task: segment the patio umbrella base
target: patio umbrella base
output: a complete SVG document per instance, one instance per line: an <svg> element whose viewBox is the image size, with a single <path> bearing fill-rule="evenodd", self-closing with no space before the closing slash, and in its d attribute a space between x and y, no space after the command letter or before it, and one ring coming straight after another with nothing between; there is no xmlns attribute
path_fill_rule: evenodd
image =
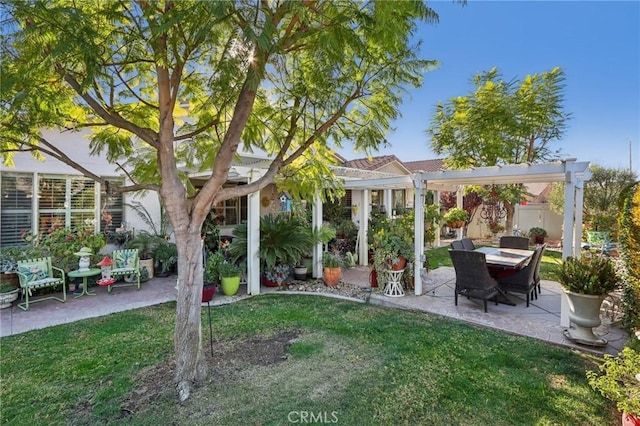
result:
<svg viewBox="0 0 640 426"><path fill-rule="evenodd" d="M607 346L608 342L606 339L596 336L589 328L586 332L584 328L580 327L580 329L570 328L572 329L566 329L562 332L566 338L571 341L578 344L591 346L596 347L602 347Z"/></svg>

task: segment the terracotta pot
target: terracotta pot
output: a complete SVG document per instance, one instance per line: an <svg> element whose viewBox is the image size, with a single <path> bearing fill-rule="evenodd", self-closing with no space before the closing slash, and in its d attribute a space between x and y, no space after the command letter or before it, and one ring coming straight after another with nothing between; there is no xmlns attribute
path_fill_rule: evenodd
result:
<svg viewBox="0 0 640 426"><path fill-rule="evenodd" d="M633 415L634 414L624 413L623 411L622 416L622 426L640 426L640 418Z"/></svg>
<svg viewBox="0 0 640 426"><path fill-rule="evenodd" d="M334 268L324 267L323 272L323 278L327 286L336 286L340 282L341 276L341 267Z"/></svg>
<svg viewBox="0 0 640 426"><path fill-rule="evenodd" d="M406 265L406 258L405 258L401 256L400 255L398 263L394 264L391 265L391 269L395 271L398 271L404 269Z"/></svg>
<svg viewBox="0 0 640 426"><path fill-rule="evenodd" d="M458 221L448 222L447 225L449 228L456 229L461 228L464 226L465 222L460 220Z"/></svg>

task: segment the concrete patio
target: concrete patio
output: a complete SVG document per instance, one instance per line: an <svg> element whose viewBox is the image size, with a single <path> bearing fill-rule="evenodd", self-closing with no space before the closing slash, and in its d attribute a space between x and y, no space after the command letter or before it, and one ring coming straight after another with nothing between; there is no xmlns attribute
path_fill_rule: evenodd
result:
<svg viewBox="0 0 640 426"><path fill-rule="evenodd" d="M562 289L559 284L551 281L542 281L542 291L537 300L533 300L527 309L522 295L511 294L510 298L516 302L516 306L488 304L488 312L484 313L481 301L459 297L458 306L454 305L454 290L455 274L452 267L441 267L428 273L428 283L423 286L424 293L419 296L407 291L405 296L392 298L384 295L381 289L374 289L369 299L369 303L395 308L417 310L455 319L476 325L496 329L510 334L528 336L554 344L599 354L605 353L617 354L628 340L628 334L604 317L602 325L594 331L610 342L605 348L596 348L575 344L564 337L563 332L565 328L560 325L560 310ZM17 308L16 303L9 309L0 309L0 336L4 337L51 326L79 321L85 319L176 300L176 275L164 278L155 278L143 284L139 291L134 287L117 288L109 295L104 287L92 289L96 295L78 297L68 292L66 304L51 300L33 304L27 312ZM365 293L369 291L369 267L357 267L343 272L343 281L360 286ZM246 295L246 286L242 286L237 295L230 297L217 294L211 302L211 306L231 303L251 296ZM262 293L270 293L278 290L261 287Z"/></svg>

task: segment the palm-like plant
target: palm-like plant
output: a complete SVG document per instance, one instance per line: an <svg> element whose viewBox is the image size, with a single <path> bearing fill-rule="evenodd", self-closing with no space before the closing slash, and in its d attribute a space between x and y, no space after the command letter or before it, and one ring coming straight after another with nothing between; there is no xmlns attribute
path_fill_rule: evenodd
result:
<svg viewBox="0 0 640 426"><path fill-rule="evenodd" d="M259 257L267 269L271 269L277 264L293 265L307 252L312 249L312 240L311 235L305 228L305 224L298 218L286 215L266 215L260 219L260 242ZM231 256L234 261L242 260L246 257L248 236L246 223L236 226L233 232L234 238L228 249Z"/></svg>

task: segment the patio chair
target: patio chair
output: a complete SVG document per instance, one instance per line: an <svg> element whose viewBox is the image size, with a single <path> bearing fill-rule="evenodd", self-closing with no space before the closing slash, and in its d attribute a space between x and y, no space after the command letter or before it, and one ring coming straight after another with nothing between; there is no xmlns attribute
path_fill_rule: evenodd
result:
<svg viewBox="0 0 640 426"><path fill-rule="evenodd" d="M112 259L114 263L114 267L111 271L111 277L125 277L125 283L112 284L107 286L107 292L111 293L112 288L131 286L137 286L137 289L140 290L140 278L139 255L138 249L128 249L124 250L114 250L111 255ZM128 278L132 282L126 282Z"/></svg>
<svg viewBox="0 0 640 426"><path fill-rule="evenodd" d="M455 304L457 307L458 297L459 294L470 298L474 298L483 300L484 306L484 312L487 312L487 300L494 299L497 306L498 302L497 296L499 292L498 283L489 274L486 263L486 257L484 253L480 252L464 250L450 250L449 253L453 263L456 275L455 290Z"/></svg>
<svg viewBox="0 0 640 426"><path fill-rule="evenodd" d="M18 267L17 272L25 302L19 303L18 307L25 311L29 309L29 302L33 303L48 300L56 300L64 303L66 300L66 289L65 274L62 269L52 266L52 261L50 256L44 258L40 258L25 260L21 260L17 262ZM41 297L35 300L30 301L30 297L34 289L49 287L54 287L62 284L63 297L61 298L55 296Z"/></svg>
<svg viewBox="0 0 640 426"><path fill-rule="evenodd" d="M528 250L529 248L529 238L525 237L513 236L503 236L500 238L499 247L502 248L508 248Z"/></svg>
<svg viewBox="0 0 640 426"><path fill-rule="evenodd" d="M475 250L476 247L471 239L466 237L461 239L462 245L464 250Z"/></svg>
<svg viewBox="0 0 640 426"><path fill-rule="evenodd" d="M456 250L464 250L464 248L463 244L461 240L455 240L450 243L451 249Z"/></svg>
<svg viewBox="0 0 640 426"><path fill-rule="evenodd" d="M537 262L535 266L534 273L534 280L536 288L536 296L541 293L541 286L540 281L541 281L539 272L540 270L541 260L543 256L544 251L546 248L547 244L543 244L541 247L540 253L537 259Z"/></svg>
<svg viewBox="0 0 640 426"><path fill-rule="evenodd" d="M526 307L529 307L531 298L537 299L536 284L534 278L535 269L542 252L543 246L536 247L536 249L528 265L508 276L498 279L498 283L501 289L507 292L512 292L524 294L526 295Z"/></svg>

